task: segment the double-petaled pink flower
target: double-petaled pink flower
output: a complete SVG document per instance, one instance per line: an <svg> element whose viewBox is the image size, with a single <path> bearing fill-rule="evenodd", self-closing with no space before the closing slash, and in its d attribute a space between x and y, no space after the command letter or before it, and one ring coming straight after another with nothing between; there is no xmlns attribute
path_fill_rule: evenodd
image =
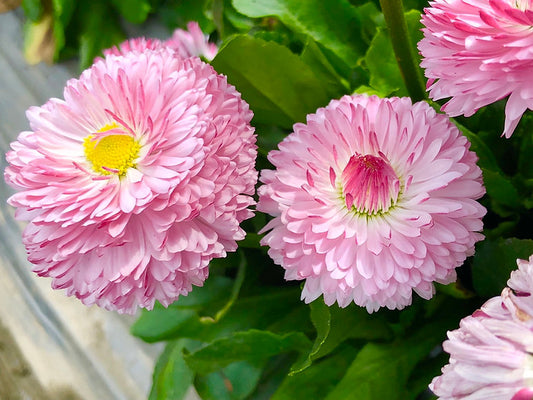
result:
<svg viewBox="0 0 533 400"><path fill-rule="evenodd" d="M187 30L180 29L176 29L173 34L169 39L163 41L152 38L134 38L125 41L118 46L103 51L106 56L111 54L118 55L134 50L141 51L145 49L150 49L155 50L163 47L167 47L175 51L178 56L185 58L194 56L203 58L209 61L213 59L218 52L218 48L216 44L209 42L208 36L203 33L197 22L192 21L187 24Z"/></svg>
<svg viewBox="0 0 533 400"><path fill-rule="evenodd" d="M256 154L255 137L250 122L252 113L235 88L200 59L179 57L169 48L134 50L98 60L77 79L69 80L64 91L64 100L52 99L42 106L30 108L27 113L31 130L20 134L6 157L10 165L5 172L6 181L18 191L8 201L17 208L16 217L29 222L22 238L37 275L52 277L52 286L80 298L86 305L93 304L123 312L132 312L138 307L152 308L156 300L166 305L190 291L193 285L202 285L208 274L208 262L215 257L224 257L227 251L234 251L245 234L238 224L253 215L249 209L257 177L254 166Z"/></svg>
<svg viewBox="0 0 533 400"><path fill-rule="evenodd" d="M518 270L513 272L508 282L508 287L504 289L501 295L491 299L472 315L461 320L459 329L449 332L448 339L443 345L444 350L450 354L450 361L442 370L442 375L433 379L430 387L441 400L481 399L528 400L533 399L533 255L528 261L518 260Z"/></svg>
<svg viewBox="0 0 533 400"><path fill-rule="evenodd" d="M424 37L419 43L418 47L424 59L420 65L425 68L431 99L452 98L443 106L443 110L451 116L463 115L470 116L482 107L509 96L505 110L506 118L503 134L507 137L511 136L525 110L533 108L533 92L531 81L533 74L533 2L529 0L437 0L431 2L422 18Z"/></svg>
<svg viewBox="0 0 533 400"><path fill-rule="evenodd" d="M323 294L325 303L330 305L336 302L343 307L353 301L371 312L385 306L391 309L402 308L411 303L412 291L427 299L434 294L433 281L448 283L456 279L455 268L461 265L467 256L473 254L475 242L481 239L482 219L486 211L476 200L484 194L480 169L476 166L477 156L469 150L470 143L445 116L437 114L425 103L412 104L408 98L381 99L375 96L354 95L332 101L329 105L308 116L306 124L295 124L293 132L268 157L276 169L262 171L258 209L275 217L263 230L270 231L262 240L274 261L285 268L287 280L305 280L302 298L308 303Z"/></svg>

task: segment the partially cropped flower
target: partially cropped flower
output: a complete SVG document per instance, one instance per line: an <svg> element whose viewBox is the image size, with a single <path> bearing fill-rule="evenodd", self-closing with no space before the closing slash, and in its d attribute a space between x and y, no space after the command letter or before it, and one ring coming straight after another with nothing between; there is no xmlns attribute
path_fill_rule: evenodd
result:
<svg viewBox="0 0 533 400"><path fill-rule="evenodd" d="M476 165L477 156L469 150L470 143L445 116L437 114L425 103L412 104L408 98L381 99L375 96L354 95L332 101L328 106L307 117L307 124L295 123L293 132L268 157L276 169L262 171L258 209L276 217L263 229L270 232L262 239L262 244L270 246L269 255L286 270L285 279L305 281L302 297L308 303L323 294L327 305L337 302L343 308L353 301L371 312L383 307L400 309L410 304L413 290L427 300L434 294L433 281L448 283L456 279L455 271L474 250L474 243L481 239L482 217L486 211L476 200L484 194L480 169Z"/></svg>
<svg viewBox="0 0 533 400"><path fill-rule="evenodd" d="M192 285L201 286L208 275L208 262L215 257L224 257L227 251L234 251L245 234L238 224L253 215L249 208L257 177L254 166L256 154L255 137L250 122L252 113L235 88L198 58L182 59L169 49L129 51L123 56L110 55L99 60L78 79L69 80L64 91L65 100L52 99L42 106L30 108L27 113L31 131L21 133L6 156L10 165L5 172L6 181L18 191L8 201L17 208L16 217L29 222L24 232L23 240L36 274L52 278L53 288L66 290L87 305L94 304L122 312L133 312L138 307L152 308L156 300L166 306L192 289Z"/></svg>
<svg viewBox="0 0 533 400"><path fill-rule="evenodd" d="M171 38L164 41L151 38L135 38L124 41L119 46L104 50L104 55L114 54L119 55L134 50L141 51L145 49L155 50L163 47L167 47L175 51L181 57L185 58L194 56L203 58L209 61L213 59L218 52L218 48L216 44L209 42L208 36L203 33L197 22L189 22L187 26L187 30L179 29L175 30Z"/></svg>
<svg viewBox="0 0 533 400"><path fill-rule="evenodd" d="M506 118L503 134L507 137L511 136L525 110L533 108L533 90L531 90L531 77L533 73L533 3L529 0L437 0L431 2L422 18L424 37L419 43L418 47L424 59L421 64L428 79L428 88L432 99L452 98L442 107L450 116L464 115L469 117L482 107L509 96L505 110Z"/></svg>
<svg viewBox="0 0 533 400"><path fill-rule="evenodd" d="M450 354L450 361L442 370L442 375L433 379L430 388L441 400L480 399L519 400L531 400L533 396L533 255L528 261L518 260L519 269L513 273L501 295L491 299L472 315L465 318L461 321L459 329L448 333L448 340L443 343L444 350Z"/></svg>

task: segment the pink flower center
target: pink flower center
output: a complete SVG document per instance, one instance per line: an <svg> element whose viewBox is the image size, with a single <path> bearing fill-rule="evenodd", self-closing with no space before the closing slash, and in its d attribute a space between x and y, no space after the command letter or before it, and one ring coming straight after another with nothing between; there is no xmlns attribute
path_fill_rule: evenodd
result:
<svg viewBox="0 0 533 400"><path fill-rule="evenodd" d="M344 198L348 209L354 208L357 212L369 214L376 214L382 212L386 212L397 200L400 189L400 182L395 172L384 155L380 153L379 156L357 154L352 156L343 171L341 178Z"/></svg>

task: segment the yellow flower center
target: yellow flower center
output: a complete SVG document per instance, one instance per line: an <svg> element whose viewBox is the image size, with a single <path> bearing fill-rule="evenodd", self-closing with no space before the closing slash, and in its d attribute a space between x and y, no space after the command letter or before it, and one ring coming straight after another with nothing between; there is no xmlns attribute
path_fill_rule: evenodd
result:
<svg viewBox="0 0 533 400"><path fill-rule="evenodd" d="M138 157L140 146L138 142L130 135L120 133L120 127L116 123L112 123L98 130L96 135L88 135L84 140L84 150L86 158L91 162L93 170L103 175L109 175L113 173L121 177L124 176L129 168L135 167L134 160ZM99 133L103 133L114 130L118 134L97 135Z"/></svg>

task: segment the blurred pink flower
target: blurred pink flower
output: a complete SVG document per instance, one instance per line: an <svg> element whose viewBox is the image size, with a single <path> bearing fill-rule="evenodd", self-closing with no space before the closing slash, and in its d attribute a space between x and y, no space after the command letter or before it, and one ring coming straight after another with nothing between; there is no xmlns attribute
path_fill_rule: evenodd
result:
<svg viewBox="0 0 533 400"><path fill-rule="evenodd" d="M182 57L201 56L210 61L215 57L218 51L216 44L208 42L208 36L203 33L197 22L189 22L187 25L187 30L177 29L174 32L171 38L163 42L163 44L172 48Z"/></svg>
<svg viewBox="0 0 533 400"><path fill-rule="evenodd" d="M425 70L431 98L435 100L452 97L442 108L450 116L464 115L469 117L480 108L510 95L505 110L506 118L503 134L509 139L526 109L533 109L533 92L531 81L533 74L533 3L529 0L437 0L431 2L422 18L424 37L418 44L419 50L424 58L421 65Z"/></svg>
<svg viewBox="0 0 533 400"><path fill-rule="evenodd" d="M10 165L5 172L6 181L19 191L8 200L17 210L16 217L29 222L22 238L37 275L51 277L53 288L66 290L87 305L95 303L105 308L130 313L138 307L152 308L156 299L165 306L192 290L192 285L201 286L208 275L208 262L215 257L224 257L227 251L234 251L245 233L239 226L239 222L252 216L248 206L254 204L252 197L257 176L254 166L256 154L255 137L250 122L252 113L235 88L197 57L184 59L168 49L133 51L121 56L109 55L82 73L81 78L68 81L64 93L65 100L51 99L41 107L31 107L27 113L32 131L21 133L6 156Z"/></svg>
<svg viewBox="0 0 533 400"><path fill-rule="evenodd" d="M480 169L476 165L477 156L470 150L468 141L444 115L437 114L425 103L412 104L408 98L381 99L375 96L354 95L331 101L328 106L307 117L307 124L295 123L293 132L268 157L276 170L262 170L258 209L276 217L262 230L269 231L261 243L270 246L269 254L276 263L284 267L286 280L305 280L302 298L309 303L323 294L327 305L337 302L343 308L353 301L371 312L385 306L391 309L402 308L411 303L412 290L428 300L434 293L433 281L448 283L456 279L455 271L474 250L475 241L481 240L482 218L486 211L476 200L484 194Z"/></svg>
<svg viewBox="0 0 533 400"><path fill-rule="evenodd" d="M509 287L505 288L500 296L492 298L471 316L464 318L460 323L459 329L448 332L448 340L443 343L444 350L450 354L450 361L442 370L442 375L433 379L430 388L442 400L463 399L531 400L533 396L533 274L533 255L528 261L518 260L519 269L511 274L511 278L508 282Z"/></svg>
<svg viewBox="0 0 533 400"><path fill-rule="evenodd" d="M151 38L135 38L124 41L119 46L104 50L104 55L114 54L119 55L134 50L141 51L145 49L155 50L164 47L168 47L175 51L181 57L186 58L194 56L198 57L202 57L209 61L213 59L218 51L217 45L208 41L208 35L204 35L197 22L190 22L186 25L188 30L176 29L171 38L164 41Z"/></svg>

